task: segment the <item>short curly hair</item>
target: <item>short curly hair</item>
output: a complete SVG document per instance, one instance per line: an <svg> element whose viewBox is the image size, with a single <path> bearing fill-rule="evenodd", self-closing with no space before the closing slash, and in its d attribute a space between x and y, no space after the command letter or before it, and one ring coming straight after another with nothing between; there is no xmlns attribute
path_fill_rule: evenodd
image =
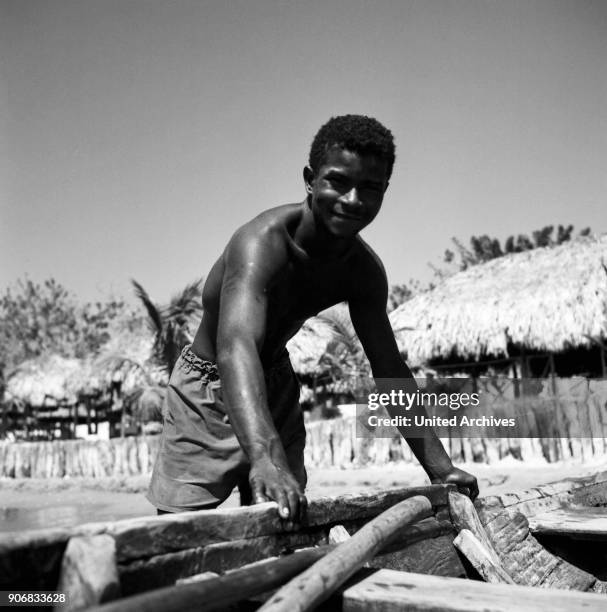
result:
<svg viewBox="0 0 607 612"><path fill-rule="evenodd" d="M362 155L373 155L385 160L387 164L387 179L390 179L395 159L395 146L392 132L375 119L364 115L347 114L340 116L333 117L320 128L313 140L309 155L309 164L315 174L322 164L329 149L335 145Z"/></svg>

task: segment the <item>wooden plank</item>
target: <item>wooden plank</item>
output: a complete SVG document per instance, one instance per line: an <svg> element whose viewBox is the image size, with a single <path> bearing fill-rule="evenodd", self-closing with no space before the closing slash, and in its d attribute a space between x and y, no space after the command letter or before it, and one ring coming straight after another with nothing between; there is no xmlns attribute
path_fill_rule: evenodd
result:
<svg viewBox="0 0 607 612"><path fill-rule="evenodd" d="M162 554L237 538L245 539L284 532L284 523L279 518L274 501L253 506L230 509L190 512L120 521L108 526L107 532L115 537L117 544L117 555L119 562L149 556ZM397 503L417 495L427 496L433 506L446 505L448 491L454 489L453 485L429 485L431 486L388 490L375 495L361 494L316 499L310 502L305 523L302 528L343 523L348 521L372 518Z"/></svg>
<svg viewBox="0 0 607 612"><path fill-rule="evenodd" d="M573 491L572 502L575 504L590 506L607 506L607 482L599 482L594 484L590 484L583 487L578 488Z"/></svg>
<svg viewBox="0 0 607 612"><path fill-rule="evenodd" d="M457 492L449 492L449 504L452 521L457 531L468 530L477 539L491 559L493 565L499 565L500 563L498 556L483 526L471 500L468 497Z"/></svg>
<svg viewBox="0 0 607 612"><path fill-rule="evenodd" d="M348 540L351 536L343 525L336 525L330 529L328 536L328 540L329 544L338 544Z"/></svg>
<svg viewBox="0 0 607 612"><path fill-rule="evenodd" d="M287 580L301 572L336 547L334 545L304 550L281 558L266 560L228 572L224 575L181 585L162 588L119 600L93 609L102 612L177 612L200 609L203 604L205 612L228 609L231 604L275 588L281 585Z"/></svg>
<svg viewBox="0 0 607 612"><path fill-rule="evenodd" d="M484 508L479 514L481 520L505 570L517 584L532 586L552 586L561 589L587 590L596 580L592 575L577 568L549 552L531 535L527 519L520 513L512 513L505 509L500 509L492 513Z"/></svg>
<svg viewBox="0 0 607 612"><path fill-rule="evenodd" d="M407 525L431 515L432 507L427 497L416 496L399 503L384 512L361 528L351 539L343 543L294 579L269 599L260 609L266 612L303 612L314 608L326 599L346 580L395 536L398 530Z"/></svg>
<svg viewBox="0 0 607 612"><path fill-rule="evenodd" d="M120 587L116 563L115 543L112 537L107 535L98 535L87 537L73 537L69 541L62 559L61 572L57 590L66 594L67 603L61 608L67 611L83 610L100 603L118 598L120 594Z"/></svg>
<svg viewBox="0 0 607 612"><path fill-rule="evenodd" d="M123 520L114 522L85 524L71 529L49 529L0 534L0 586L7 588L32 586L42 589L53 589L58 578L61 558L70 537L96 535L107 533L115 537L117 544L117 560L122 562L191 549L213 543L284 533L284 524L278 519L275 504L269 503L250 507L222 510L205 511ZM447 505L447 492L452 489L453 485L430 485L432 486L394 489L375 495L361 494L313 500L310 504L307 523L301 529L354 521L363 521L380 513L391 505L415 495L426 495L435 508Z"/></svg>
<svg viewBox="0 0 607 612"><path fill-rule="evenodd" d="M409 612L512 612L520 610L527 612L570 612L575 609L587 612L604 612L606 605L605 595L567 591L556 591L514 585L490 584L484 582L385 570L380 570L344 590L342 594L342 612L401 612L405 609Z"/></svg>
<svg viewBox="0 0 607 612"><path fill-rule="evenodd" d="M531 531L538 534L560 535L578 539L587 539L607 541L607 508L572 507L565 509L555 510L533 516L528 519Z"/></svg>
<svg viewBox="0 0 607 612"><path fill-rule="evenodd" d="M495 551L489 551L480 540L479 541L469 529L462 529L454 541L454 545L460 550L483 579L487 582L493 583L514 584L514 582L496 557Z"/></svg>
<svg viewBox="0 0 607 612"><path fill-rule="evenodd" d="M368 565L373 568L380 569L389 569L403 571L410 571L432 575L456 577L466 577L466 571L453 544L454 537L453 532L439 536L415 542L397 551L379 555L370 561Z"/></svg>
<svg viewBox="0 0 607 612"><path fill-rule="evenodd" d="M293 549L311 546L321 543L326 545L326 535L324 530L311 532L285 533L278 536L267 536L214 544L203 547L196 547L185 550L133 561L118 565L123 593L129 595L144 592L152 585L156 588L170 585L181 579L201 573L211 571L219 574L265 558L277 556Z"/></svg>

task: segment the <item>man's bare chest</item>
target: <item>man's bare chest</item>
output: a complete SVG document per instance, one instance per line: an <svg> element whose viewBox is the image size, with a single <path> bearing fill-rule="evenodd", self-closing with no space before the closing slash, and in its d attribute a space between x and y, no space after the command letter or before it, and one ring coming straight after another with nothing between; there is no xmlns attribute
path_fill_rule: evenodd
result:
<svg viewBox="0 0 607 612"><path fill-rule="evenodd" d="M337 303L347 300L352 290L352 271L347 269L345 265L329 265L323 266L290 266L279 275L268 289L268 313L270 317L277 316L293 321L304 320Z"/></svg>

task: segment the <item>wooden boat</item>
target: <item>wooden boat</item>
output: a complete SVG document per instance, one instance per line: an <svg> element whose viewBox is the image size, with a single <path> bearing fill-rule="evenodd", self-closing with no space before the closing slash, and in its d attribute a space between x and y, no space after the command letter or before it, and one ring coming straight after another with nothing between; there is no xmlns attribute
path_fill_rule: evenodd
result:
<svg viewBox="0 0 607 612"><path fill-rule="evenodd" d="M65 592L67 609L86 609L99 605L106 610L183 610L195 608L201 610L256 609L274 589L335 549L335 526L341 526L351 535L399 502L427 498L425 518L398 530L392 540L329 599L323 610L467 610L607 610L607 472L590 478L569 480L524 491L480 499L471 514L457 506L453 487L446 485L393 489L375 495L361 494L311 500L305 525L289 532L277 516L275 504L132 519L83 525L70 529L48 529L0 535L0 591L37 590Z"/></svg>

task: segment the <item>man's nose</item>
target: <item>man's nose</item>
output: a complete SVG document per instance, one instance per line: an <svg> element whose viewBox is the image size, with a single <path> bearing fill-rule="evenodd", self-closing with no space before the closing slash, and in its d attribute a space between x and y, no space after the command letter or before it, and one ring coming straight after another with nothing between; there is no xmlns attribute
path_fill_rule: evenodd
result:
<svg viewBox="0 0 607 612"><path fill-rule="evenodd" d="M355 187L351 189L342 196L343 204L354 207L360 205L361 202L358 191Z"/></svg>

